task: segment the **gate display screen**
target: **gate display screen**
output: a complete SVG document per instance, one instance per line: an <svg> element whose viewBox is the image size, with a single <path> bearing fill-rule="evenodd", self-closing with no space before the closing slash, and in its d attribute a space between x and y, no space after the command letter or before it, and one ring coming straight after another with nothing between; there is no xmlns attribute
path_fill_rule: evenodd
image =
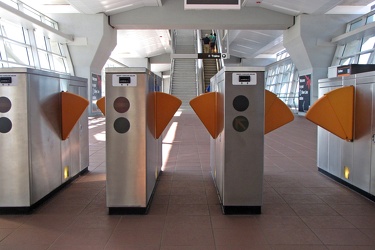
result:
<svg viewBox="0 0 375 250"><path fill-rule="evenodd" d="M0 83L4 84L8 84L12 83L12 78L10 77L0 77Z"/></svg>
<svg viewBox="0 0 375 250"><path fill-rule="evenodd" d="M251 80L251 79L250 75L240 75L239 78L239 82L250 82Z"/></svg>
<svg viewBox="0 0 375 250"><path fill-rule="evenodd" d="M129 77L119 77L119 83L122 84L127 84L131 83L131 78Z"/></svg>

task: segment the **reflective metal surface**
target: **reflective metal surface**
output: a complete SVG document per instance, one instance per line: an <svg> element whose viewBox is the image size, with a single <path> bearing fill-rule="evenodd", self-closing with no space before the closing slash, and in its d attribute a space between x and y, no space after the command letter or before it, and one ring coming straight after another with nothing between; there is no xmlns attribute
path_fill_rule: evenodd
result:
<svg viewBox="0 0 375 250"><path fill-rule="evenodd" d="M224 209L234 207L238 208L245 207L255 207L259 208L259 213L262 203L263 181L264 132L264 73L263 69L257 68L230 68L226 67L219 72L211 79L211 91L220 92L218 106L219 113L223 113L224 129L215 140L211 139L211 165L214 178L221 200ZM239 83L237 78L242 74L252 73L252 83ZM243 105L236 102L236 100L246 100ZM241 76L240 81L247 78Z"/></svg>
<svg viewBox="0 0 375 250"><path fill-rule="evenodd" d="M73 85L79 85L82 90L81 95L87 99L87 79L24 68L0 69L0 76L13 75L13 84L7 85L0 85L0 95L9 99L12 105L9 111L0 113L0 117L8 117L12 123L12 129L7 133L0 133L0 208L29 207L39 201L66 181L88 166L88 125L87 111L80 120L85 127L81 133L86 134L81 141L73 132L68 141L61 141L61 110L60 93L64 85L68 88ZM86 161L79 163L73 164L70 152L74 152ZM69 168L69 176L64 178L64 167ZM76 140L75 144L70 142ZM78 123L75 129L79 128Z"/></svg>
<svg viewBox="0 0 375 250"><path fill-rule="evenodd" d="M367 72L346 77L338 78L323 79L319 81L319 97L330 91L343 86L351 85L355 86L354 128L354 139L351 143L341 139L322 128L318 127L318 153L317 157L319 169L323 170L342 181L351 185L355 188L371 195L375 195L375 164L374 157L375 155L373 137L375 133L375 120L374 94L375 74L372 72Z"/></svg>
<svg viewBox="0 0 375 250"><path fill-rule="evenodd" d="M154 118L155 103L152 98L152 93L161 89L161 78L144 68L108 68L106 71L106 155L107 177L107 205L110 209L110 214L113 208L125 208L122 212L127 213L134 208L141 208L145 212L156 183L156 181L161 169L161 139L155 139L149 129L153 126ZM122 98L128 100L122 105L129 106L124 109L119 107L123 104L115 102L121 102Z"/></svg>

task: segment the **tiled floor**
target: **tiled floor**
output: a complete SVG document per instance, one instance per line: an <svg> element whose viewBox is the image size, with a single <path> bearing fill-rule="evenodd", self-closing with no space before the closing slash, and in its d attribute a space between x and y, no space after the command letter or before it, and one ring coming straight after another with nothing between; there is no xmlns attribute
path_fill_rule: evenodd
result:
<svg viewBox="0 0 375 250"><path fill-rule="evenodd" d="M339 250L375 250L375 204L319 173L316 168L316 126L301 117L296 117L295 121L265 136L265 156L264 201L261 215L222 215L214 185L210 175L209 158L209 135L194 114L190 112L184 112L179 116L174 117L171 130L164 142L164 152L170 154L165 156L165 169L158 186L148 215L107 215L105 196L105 127L103 118L90 120L90 162L89 173L79 178L30 215L0 215L0 250L31 250L42 249L65 250L98 249L167 250L256 249L319 250L324 249Z"/></svg>

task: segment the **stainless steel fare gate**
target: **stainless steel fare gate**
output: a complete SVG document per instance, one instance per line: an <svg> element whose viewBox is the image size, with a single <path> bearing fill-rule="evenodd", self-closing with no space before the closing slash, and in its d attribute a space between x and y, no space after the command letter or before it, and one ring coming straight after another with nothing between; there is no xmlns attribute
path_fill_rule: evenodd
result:
<svg viewBox="0 0 375 250"><path fill-rule="evenodd" d="M107 192L107 206L109 209L109 214L142 214L147 212L150 200L159 174L160 174L162 162L161 147L161 139L155 139L150 128L150 121L154 117L155 103L148 100L153 93L161 89L161 78L144 68L107 68L106 73L106 150L107 182L106 188Z"/></svg>

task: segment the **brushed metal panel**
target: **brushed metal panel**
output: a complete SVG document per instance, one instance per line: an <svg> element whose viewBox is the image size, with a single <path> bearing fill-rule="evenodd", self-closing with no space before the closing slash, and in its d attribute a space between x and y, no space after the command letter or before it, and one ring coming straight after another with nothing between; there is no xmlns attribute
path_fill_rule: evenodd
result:
<svg viewBox="0 0 375 250"><path fill-rule="evenodd" d="M223 130L216 139L211 139L211 147L210 151L214 151L214 155L213 159L211 163L209 163L213 165L213 174L216 186L220 196L222 202L224 193L224 184L225 162L225 131ZM221 69L215 76L211 78L212 82L211 91L217 92L221 94L225 100L225 71ZM225 120L224 106L220 106L216 108L218 108L218 112L222 112Z"/></svg>
<svg viewBox="0 0 375 250"><path fill-rule="evenodd" d="M254 68L229 68L227 67L218 72L212 79L211 86L212 90L221 94L223 106L218 108L218 112L222 112L224 119L224 129L216 140L211 140L211 152L214 151L214 156L210 163L213 170L213 175L221 200L223 206L262 206L263 179L264 135L264 71L248 71ZM232 85L232 75L236 72L256 72L257 80L257 85ZM240 95L245 96L249 101L249 107L243 111L237 111L233 106L233 100ZM236 131L233 126L233 121L238 116L243 116L247 118L249 122L248 128L242 132ZM259 70L257 67L253 70Z"/></svg>
<svg viewBox="0 0 375 250"><path fill-rule="evenodd" d="M61 123L60 112L59 80L58 75L52 76L48 75L46 76L39 74L29 74L28 92L29 96L28 101L29 123L30 135L29 133L30 153L31 175L32 184L31 189L32 194L31 199L32 204L38 201L61 184L60 161L61 157L59 124Z"/></svg>
<svg viewBox="0 0 375 250"><path fill-rule="evenodd" d="M351 181L350 177L349 180L345 178L345 167L349 167L349 169L353 169L355 162L354 164L354 159L355 137L355 130L354 132L354 138L353 142L348 142L344 140L340 140L341 148L341 163L340 173L337 174L337 177L339 177L344 180L348 182L352 182ZM355 86L356 82L356 76L352 75L351 76L343 77L342 85L345 86ZM354 115L355 117L356 113L354 110ZM356 123L354 120L354 124Z"/></svg>
<svg viewBox="0 0 375 250"><path fill-rule="evenodd" d="M79 122L77 122L73 128L67 140L69 141L69 147L71 148L70 155L71 162L70 163L70 175L73 176L80 172L80 143L79 139L80 135ZM79 95L79 87L73 85L69 83L68 91L75 94Z"/></svg>
<svg viewBox="0 0 375 250"><path fill-rule="evenodd" d="M88 120L88 110L87 108L80 118L78 127L79 127L80 154L80 171L81 171L89 166L89 141ZM87 99L88 99L88 92L87 87L79 87L79 95ZM87 81L83 83L87 85Z"/></svg>
<svg viewBox="0 0 375 250"><path fill-rule="evenodd" d="M344 141L326 130L318 126L317 150L318 149L317 157L318 167L338 177L341 177L343 166L343 152L351 153L350 148L344 147L343 146ZM343 86L343 82L341 76L340 78L324 79L319 80L319 98L325 94L333 90ZM352 155L347 155L345 161L347 163L351 163ZM351 77L346 80L353 81L355 78Z"/></svg>
<svg viewBox="0 0 375 250"><path fill-rule="evenodd" d="M375 160L373 156L375 152L373 148L374 144L371 140L375 130L374 113L375 108L374 91L375 76L373 72L367 72L342 78L342 84L340 84L340 78L326 79L319 81L319 96L323 95L325 90L331 90L341 86L347 86L351 85L355 86L355 105L354 138L353 142L347 142L336 138L329 133L328 148L325 152L325 146L327 140L318 131L318 164L325 164L322 159L329 157L328 172L342 179L358 188L370 193L374 194L375 190L375 186L374 182L375 176ZM344 177L344 167L349 166L350 171L349 180ZM341 147L341 155L337 151L337 147ZM337 168L339 163L340 169Z"/></svg>
<svg viewBox="0 0 375 250"><path fill-rule="evenodd" d="M63 182L68 180L77 174L89 165L89 152L88 129L88 110L86 109L71 132L71 133L67 139L61 142L61 177ZM69 76L60 78L60 91L68 91L81 96L87 99L88 94L87 91L87 79L76 77ZM69 168L69 175L66 179L63 174L65 166Z"/></svg>
<svg viewBox="0 0 375 250"><path fill-rule="evenodd" d="M375 155L374 142L372 139L375 129L375 116L374 112L375 110L374 87L375 79L374 72L367 72L356 75L356 105L355 110L356 114L355 121L355 140L358 134L358 142L355 141L355 153L356 159L353 179L354 185L373 195L375 194Z"/></svg>
<svg viewBox="0 0 375 250"><path fill-rule="evenodd" d="M225 75L225 122L224 126L225 132L225 173L223 203L224 206L262 206L263 176L264 144L264 72L255 72L257 75L257 85L232 85L232 71L227 71ZM246 96L249 101L249 107L245 110L241 112L235 110L233 106L233 101L235 97L240 95ZM245 131L241 132L236 131L233 127L233 120L239 116L243 116L248 119L249 125Z"/></svg>
<svg viewBox="0 0 375 250"><path fill-rule="evenodd" d="M329 170L328 158L329 156L328 139L329 133L328 131L318 126L317 135L317 161L318 167L328 172Z"/></svg>
<svg viewBox="0 0 375 250"><path fill-rule="evenodd" d="M17 75L18 83L16 86L0 86L0 96L8 98L11 102L11 109L5 113L0 113L0 117L5 117L11 120L12 124L12 129L7 133L0 133L0 206L5 207L30 206L30 185L31 185L29 177L29 155L28 138L29 134L28 127L27 96L27 75L23 73L13 73ZM0 74L11 72L9 69L0 69Z"/></svg>
<svg viewBox="0 0 375 250"><path fill-rule="evenodd" d="M107 187L107 207L146 207L150 191L147 190L147 185L152 185L155 174L155 167L151 164L157 160L151 158L147 159L147 154L155 155L155 140L150 140L151 135L147 128L147 94L154 89L149 86L148 78L149 71L142 68L112 68L106 70L106 137ZM120 74L127 73L137 74L137 81L136 86L112 86L112 78L113 74ZM113 106L114 100L119 97L124 97L128 99L130 104L129 110L124 113L120 113L114 110ZM116 119L125 117L130 123L130 129L125 133L120 133L116 132L113 126ZM153 178L146 176L153 173ZM151 151L148 154L147 150Z"/></svg>
<svg viewBox="0 0 375 250"><path fill-rule="evenodd" d="M341 172L339 177L340 177L346 181L349 181L345 178L345 174L344 169L346 167L350 167L348 168L352 169L354 165L354 158L353 160L354 154L354 144L353 142L349 142L342 140L341 143L341 152L342 150L341 157L342 161L341 162Z"/></svg>
<svg viewBox="0 0 375 250"><path fill-rule="evenodd" d="M329 133L328 136L328 164L328 171L332 174L339 177L341 176L342 163L341 146L342 139L331 133Z"/></svg>
<svg viewBox="0 0 375 250"><path fill-rule="evenodd" d="M64 169L67 168L69 169L71 165L71 152L70 141L68 137L66 140L60 140L61 148L61 160L60 173L61 183L65 182L70 179L69 178L64 176ZM67 92L69 87L70 80L67 78L61 78L60 81L60 91L62 91ZM60 130L61 132L61 127Z"/></svg>
<svg viewBox="0 0 375 250"><path fill-rule="evenodd" d="M155 103L153 98L147 98L147 95L153 95L151 94L161 87L157 85L157 76L151 73L145 74L145 83L148 90L146 96L144 96L146 99L146 121L147 119L146 127L147 125L146 134L146 156L145 154L147 164L146 165L146 205L151 196L156 183L156 179L160 170L161 165L158 164L159 160L158 149L160 140L156 140L151 132L151 128L155 128L156 124L148 124L151 123L155 123L155 109L156 111Z"/></svg>
<svg viewBox="0 0 375 250"><path fill-rule="evenodd" d="M373 84L357 84L355 94L356 92L355 101L356 99L355 114L355 136L353 141L354 145L353 169L351 171L351 175L350 179L352 183L357 187L363 190L368 192L370 191L371 161L372 144L371 140L372 134L372 106Z"/></svg>
<svg viewBox="0 0 375 250"><path fill-rule="evenodd" d="M329 166L328 162L329 152L328 142L329 132L326 130L318 126L317 133L317 161L318 167L326 171L329 171ZM332 82L328 81L325 79L321 80L319 80L319 86L318 95L319 99L321 97L328 92L329 92Z"/></svg>
<svg viewBox="0 0 375 250"><path fill-rule="evenodd" d="M86 79L26 68L9 68L0 70L0 74L7 72L17 75L17 83L12 86L0 86L0 96L7 96L13 104L10 111L0 115L0 117L8 117L12 122L13 126L10 133L0 133L0 206L11 207L30 206L62 184L62 167L65 157L70 158L70 145L61 144L60 90L65 87L60 81L67 83L74 78L79 80L85 86ZM67 154L61 149L65 146L66 150Z"/></svg>

